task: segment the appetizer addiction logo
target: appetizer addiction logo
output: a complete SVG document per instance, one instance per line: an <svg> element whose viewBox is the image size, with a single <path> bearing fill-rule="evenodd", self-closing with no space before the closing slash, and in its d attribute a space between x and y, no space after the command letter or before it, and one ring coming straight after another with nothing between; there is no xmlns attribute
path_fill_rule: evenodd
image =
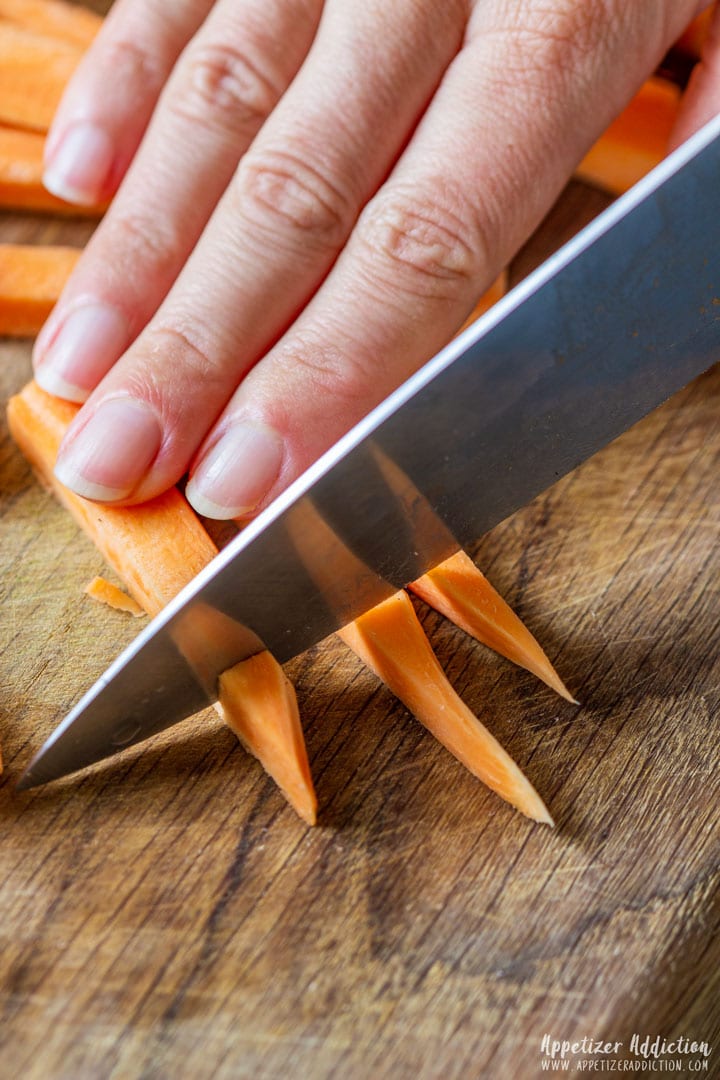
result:
<svg viewBox="0 0 720 1080"><path fill-rule="evenodd" d="M562 1040L545 1033L541 1041L541 1072L644 1072L673 1072L681 1075L708 1072L711 1048L708 1042L681 1037L672 1039L648 1034L633 1034L628 1043L593 1038L586 1036L579 1040Z"/></svg>

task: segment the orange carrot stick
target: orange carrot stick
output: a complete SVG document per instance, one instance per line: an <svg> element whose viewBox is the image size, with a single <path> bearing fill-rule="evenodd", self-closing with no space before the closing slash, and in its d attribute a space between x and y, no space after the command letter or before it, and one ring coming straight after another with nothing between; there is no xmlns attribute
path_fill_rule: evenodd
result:
<svg viewBox="0 0 720 1080"><path fill-rule="evenodd" d="M534 674L568 701L576 703L558 675L536 639L464 551L459 551L410 585L409 589L477 640Z"/></svg>
<svg viewBox="0 0 720 1080"><path fill-rule="evenodd" d="M101 212L100 208L78 207L53 196L42 186L44 133L25 130L0 124L0 208L40 211L87 216L98 216Z"/></svg>
<svg viewBox="0 0 720 1080"><path fill-rule="evenodd" d="M579 178L608 190L611 194L621 194L635 184L664 158L672 128L678 113L681 92L674 84L659 78L651 78L584 157L576 171Z"/></svg>
<svg viewBox="0 0 720 1080"><path fill-rule="evenodd" d="M268 651L265 650L223 672L219 680L219 696L225 720L249 752L259 758L269 772L266 762L273 762L272 776L298 814L311 826L316 822L317 804L305 748L295 691L281 667Z"/></svg>
<svg viewBox="0 0 720 1080"><path fill-rule="evenodd" d="M505 750L459 698L448 681L418 620L408 595L401 590L339 632L339 636L378 676L409 709L470 771L499 795L533 820L553 824L552 818L538 794Z"/></svg>
<svg viewBox="0 0 720 1080"><path fill-rule="evenodd" d="M92 43L103 21L100 15L77 3L68 3L63 0L0 0L0 18L5 19L25 29L69 42L81 48L87 48Z"/></svg>
<svg viewBox="0 0 720 1080"><path fill-rule="evenodd" d="M79 407L46 394L33 381L8 402L8 420L12 436L44 482L87 533L148 614L155 615L218 553L213 543L182 494L175 488L140 506L121 508L93 503L76 495L60 484L52 472L61 438ZM314 824L315 798L293 692L273 668L280 666L269 656L263 665L252 666L263 677L245 678L242 672L222 683L220 705L232 717L227 721L234 730L241 725L237 715L251 716L257 707L264 719L254 727L244 719L244 739L302 817ZM267 734L257 743L254 735L268 724L274 724L274 739ZM233 701L234 686L241 685L246 699L238 704ZM274 693L281 686L282 694Z"/></svg>
<svg viewBox="0 0 720 1080"><path fill-rule="evenodd" d="M64 247L8 245L1 244L0 249L0 335L11 336L32 336L37 334L57 301L67 279L80 255L79 249Z"/></svg>
<svg viewBox="0 0 720 1080"><path fill-rule="evenodd" d="M82 50L71 43L21 29L8 21L0 21L0 122L38 131L47 131L66 85L82 56Z"/></svg>

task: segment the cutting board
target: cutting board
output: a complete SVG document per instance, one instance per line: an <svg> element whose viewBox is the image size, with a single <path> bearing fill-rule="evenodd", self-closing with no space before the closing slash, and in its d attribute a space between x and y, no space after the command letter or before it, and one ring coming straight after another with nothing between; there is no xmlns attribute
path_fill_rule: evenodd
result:
<svg viewBox="0 0 720 1080"><path fill-rule="evenodd" d="M712 1046L706 1076L720 1076L720 827L719 650L720 368L703 377L536 501L481 539L473 555L539 638L581 704L574 708L419 605L426 628L455 687L524 768L557 819L555 831L526 821L464 771L336 639L325 641L287 667L297 688L320 805L320 825L305 828L261 770L210 711L84 775L19 795L14 782L52 728L139 628L132 618L91 603L82 588L103 566L101 558L37 483L0 422L0 738L6 767L0 782L0 1076L48 1078L431 1078L532 1077L542 1075L548 1040L619 1042L614 1058L633 1058L632 1036L696 1039ZM574 184L512 269L519 277L604 202L598 193ZM83 243L90 226L7 216L0 220L0 239ZM28 344L0 344L0 391L3 401L30 376ZM567 1051L573 1071L584 1054Z"/></svg>

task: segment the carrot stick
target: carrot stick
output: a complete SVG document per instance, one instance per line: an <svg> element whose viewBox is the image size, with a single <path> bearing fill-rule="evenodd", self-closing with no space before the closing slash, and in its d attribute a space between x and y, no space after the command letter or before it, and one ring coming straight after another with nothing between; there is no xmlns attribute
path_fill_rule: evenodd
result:
<svg viewBox="0 0 720 1080"><path fill-rule="evenodd" d="M664 158L672 128L678 113L681 91L672 83L659 78L650 78L627 107L608 128L583 159L575 172L579 178L608 190L611 194L621 194L635 184Z"/></svg>
<svg viewBox="0 0 720 1080"><path fill-rule="evenodd" d="M338 635L375 673L433 735L474 774L499 794L535 820L552 822L539 797L509 756L456 694L439 663L405 592L400 591L339 631ZM363 592L363 578L371 572L352 551L336 543L328 544L326 549L334 551L334 559L313 559L324 533L333 541L331 527L311 504L297 505L288 522L288 531L300 556L313 570L313 576L320 587L328 586L328 593L337 578L355 583L354 588Z"/></svg>
<svg viewBox="0 0 720 1080"><path fill-rule="evenodd" d="M48 130L64 89L82 56L82 50L68 42L24 30L7 21L0 21L0 122L38 131Z"/></svg>
<svg viewBox="0 0 720 1080"><path fill-rule="evenodd" d="M74 206L52 195L42 185L44 134L0 124L0 208L40 211L87 216L98 216L102 209Z"/></svg>
<svg viewBox="0 0 720 1080"><path fill-rule="evenodd" d="M132 595L151 616L156 614L218 553L216 548L182 494L175 488L140 506L121 508L96 504L77 496L58 482L52 472L61 438L79 407L49 395L32 382L8 402L8 420L12 436L44 482L85 531L126 584ZM245 740L303 818L314 824L315 798L293 692L274 669L280 666L269 656L262 666L252 665L262 678L246 678L241 671L221 684L220 704L233 730L240 726L238 715L249 716L257 707L264 719L254 727L245 719ZM255 736L264 725L275 724L274 736L255 741ZM234 687L241 686L245 699L238 703L233 700ZM236 666L241 670L248 660ZM283 694L274 692L280 686Z"/></svg>
<svg viewBox="0 0 720 1080"><path fill-rule="evenodd" d="M575 702L537 641L524 624L492 586L464 551L460 551L409 585L410 590L477 640L534 674L568 701Z"/></svg>
<svg viewBox="0 0 720 1080"><path fill-rule="evenodd" d="M424 725L475 775L499 795L533 820L553 825L552 818L537 792L503 748L461 700L450 685L420 624L408 595L401 590L340 631L339 636L378 676Z"/></svg>
<svg viewBox="0 0 720 1080"><path fill-rule="evenodd" d="M0 0L0 18L5 19L25 29L69 42L81 48L87 48L92 43L103 21L98 14L77 3L68 3L63 0Z"/></svg>
<svg viewBox="0 0 720 1080"><path fill-rule="evenodd" d="M79 257L80 251L74 248L64 247L9 245L0 244L0 335L11 336L33 336L38 332L57 301L67 279Z"/></svg>

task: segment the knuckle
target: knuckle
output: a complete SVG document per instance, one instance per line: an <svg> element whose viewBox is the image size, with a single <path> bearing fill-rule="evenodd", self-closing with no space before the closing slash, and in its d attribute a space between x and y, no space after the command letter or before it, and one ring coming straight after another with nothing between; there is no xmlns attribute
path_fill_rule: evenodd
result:
<svg viewBox="0 0 720 1080"><path fill-rule="evenodd" d="M140 85L157 89L161 87L167 75L167 71L160 58L146 49L131 37L119 37L110 40L105 46L102 62L103 69L113 73L113 81L119 85L134 87Z"/></svg>
<svg viewBox="0 0 720 1080"><path fill-rule="evenodd" d="M352 199L337 183L307 159L287 149L259 151L248 155L241 163L234 184L233 195L238 212L255 223L267 226L274 235L286 235L289 228L293 234L301 233L304 243L311 241L322 247L338 247L344 239L353 213Z"/></svg>
<svg viewBox="0 0 720 1080"><path fill-rule="evenodd" d="M172 323L165 319L156 322L147 332L146 343L150 356L162 359L161 365L153 363L147 366L146 375L157 370L161 373L171 370L173 374L173 391L185 405L187 401L186 392L192 398L197 392L197 387L202 385L205 393L212 394L219 385L223 385L223 366L220 362L211 343L212 339L205 328L195 319L191 320L175 317Z"/></svg>
<svg viewBox="0 0 720 1080"><path fill-rule="evenodd" d="M122 260L130 270L142 266L145 272L151 271L154 276L174 267L181 240L176 231L163 215L157 214L153 215L138 209L120 214L110 214L103 224L103 236L107 250L114 252L115 261Z"/></svg>
<svg viewBox="0 0 720 1080"><path fill-rule="evenodd" d="M539 79L546 81L548 69L567 79L574 77L587 66L588 58L596 58L604 52L612 51L622 29L619 5L613 0L585 0L580 5L573 0L551 0L551 2L526 4L518 7L514 18L510 19L499 31L507 40L511 71L508 78L515 78L519 72L527 78L536 73Z"/></svg>
<svg viewBox="0 0 720 1080"><path fill-rule="evenodd" d="M258 128L270 113L279 98L281 90L276 79L250 58L250 50L243 51L230 45L214 44L195 45L188 53L184 62L179 93L170 96L170 103L175 112L194 121L210 122L233 131L243 131Z"/></svg>
<svg viewBox="0 0 720 1080"><path fill-rule="evenodd" d="M479 260L473 228L461 213L451 207L452 200L436 192L423 194L419 189L380 194L368 207L360 222L359 238L364 250L366 269L384 285L396 290L425 298L455 297L459 288L474 280L479 270Z"/></svg>
<svg viewBox="0 0 720 1080"><path fill-rule="evenodd" d="M379 384L376 366L359 345L353 348L347 341L343 346L341 337L306 329L296 331L279 356L281 366L292 372L292 384L300 389L302 400L322 401L332 414L348 418L351 422L365 414L375 402L374 390ZM275 399L268 404L274 408L283 404Z"/></svg>

